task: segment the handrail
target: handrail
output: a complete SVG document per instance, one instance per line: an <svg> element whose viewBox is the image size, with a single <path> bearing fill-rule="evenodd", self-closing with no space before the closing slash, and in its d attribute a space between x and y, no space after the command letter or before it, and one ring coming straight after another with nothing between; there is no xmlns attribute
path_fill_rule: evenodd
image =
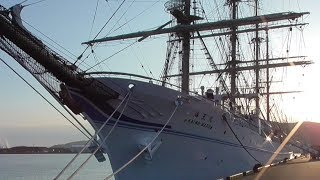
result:
<svg viewBox="0 0 320 180"><path fill-rule="evenodd" d="M163 81L146 76L136 74L120 72L113 72L101 71L97 71L95 72L86 72L82 74L85 75L118 75L131 76L148 80L152 80L156 81L160 83L164 82ZM240 117L241 120L246 122L250 124L256 128L259 128L256 125L251 122L247 121L243 114L241 114L230 111L229 107L221 105L219 105L221 108L232 114L236 117ZM191 93L192 93L197 96L206 99L204 97L192 91L188 91ZM182 87L172 84L166 82L166 84L168 84L175 87L180 88Z"/></svg>
<svg viewBox="0 0 320 180"><path fill-rule="evenodd" d="M112 72L102 71L98 71L96 72L84 72L83 75L98 75L103 74L101 75L105 74L118 75L124 75L138 77L144 79L153 80L157 80L150 77L136 74L129 73L119 72Z"/></svg>
<svg viewBox="0 0 320 180"><path fill-rule="evenodd" d="M80 74L85 75L119 75L130 76L144 79L151 80L161 83L165 82L164 81L153 78L146 76L136 74L120 72L115 72L101 71L97 71L95 72L85 72ZM177 85L166 82L165 83L167 84L174 87L182 89L181 88L181 86L177 86ZM189 90L188 92L198 96L200 96L197 92L193 91L191 91Z"/></svg>

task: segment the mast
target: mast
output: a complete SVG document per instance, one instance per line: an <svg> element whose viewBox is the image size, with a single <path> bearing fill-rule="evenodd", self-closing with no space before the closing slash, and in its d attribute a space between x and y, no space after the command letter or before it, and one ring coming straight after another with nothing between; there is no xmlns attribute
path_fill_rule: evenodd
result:
<svg viewBox="0 0 320 180"><path fill-rule="evenodd" d="M231 29L231 35L230 39L231 43L231 56L230 67L231 71L230 72L231 90L231 98L230 100L233 106L235 106L235 102L236 86L236 74L237 76L236 68L236 64L237 64L236 60L237 42L237 26L232 26ZM231 17L233 20L237 19L237 15L238 1L240 0L231 0L230 3L232 10L232 17Z"/></svg>
<svg viewBox="0 0 320 180"><path fill-rule="evenodd" d="M256 24L255 39L255 59L256 57L255 66L256 66L255 71L255 92L257 95L255 99L256 111L255 113L258 118L259 118L260 107L259 100L259 59L260 41L259 34L258 27L259 29L259 24ZM257 18L258 14L258 0L255 0L255 15Z"/></svg>
<svg viewBox="0 0 320 180"><path fill-rule="evenodd" d="M259 90L259 69L260 71L259 64L259 57L260 45L259 30L259 24L256 24L255 39L255 55L256 59L255 64L255 92L257 95L255 98L255 103L256 107L255 112L256 110L255 115L258 121L259 133L260 135L262 131L261 128L261 121L259 117L260 111L260 107ZM255 0L255 16L258 17L258 0Z"/></svg>
<svg viewBox="0 0 320 180"><path fill-rule="evenodd" d="M269 39L268 28L266 31L266 67L267 65L266 72L266 84L267 82L266 86L267 90L266 94L267 106L267 121L270 121L270 94L269 90L270 92L269 76Z"/></svg>
<svg viewBox="0 0 320 180"><path fill-rule="evenodd" d="M304 16L302 15L311 14L308 12L297 13L293 12L284 12L280 13L268 14L265 15L242 18L233 20L234 19L228 20L223 20L212 22L203 23L186 25L180 24L169 28L165 28L146 31L142 31L126 34L119 35L97 39L91 40L82 43L92 45L96 43L108 42L109 41L122 40L134 38L141 38L145 39L146 37L155 35L171 33L175 33L180 35L181 33L186 32L206 31L211 30L224 29L228 28L230 29L234 26L238 27L241 26L246 26L259 23L263 23L272 22L291 19L295 19ZM300 24L291 25L277 26L269 27L269 29L280 28L284 28L290 26L296 26L307 25L305 24L298 23ZM257 29L255 28L253 29L237 31L236 33L242 33L256 31ZM225 33L214 33L213 36L220 36L224 35L231 34L231 32L227 32ZM178 19L181 14L173 14L173 12L169 12ZM260 28L257 30L265 30L264 28ZM204 37L206 36L201 36Z"/></svg>
<svg viewBox="0 0 320 180"><path fill-rule="evenodd" d="M182 33L182 88L182 92L187 93L189 92L189 68L190 50L190 32L188 31L186 31ZM187 19L190 17L190 0L185 0L184 10L184 14ZM187 21L182 21L181 24L186 25L190 25L191 23L191 21L185 20Z"/></svg>
<svg viewBox="0 0 320 180"><path fill-rule="evenodd" d="M238 18L238 11L240 0L226 0L227 3L230 9L230 19L203 23L193 23L194 21L202 19L202 18L190 14L191 8L191 0L169 0L165 5L166 8L175 19L177 24L171 27L159 26L162 27L153 30L141 31L102 38L84 42L84 44L91 44L126 39L139 38L139 42L147 37L155 35L171 33L176 35L175 39L168 42L180 42L181 48L179 54L181 53L181 69L179 73L180 74L168 75L168 67L165 67L162 79L173 77L182 77L181 91L188 94L189 88L189 77L192 75L200 75L216 73L228 73L230 76L230 93L227 94L232 106L235 107L236 100L240 95L237 89L237 75L239 71L245 71L247 70L254 71L255 75L255 96L250 98L255 98L255 114L258 119L260 111L259 94L261 96L259 82L259 71L266 68L272 68L296 65L305 65L313 63L309 61L300 61L280 63L264 64L259 62L265 61L265 59L260 59L260 47L261 39L259 36L259 31L266 31L270 29L276 29L294 26L302 26L306 23L297 23L293 24L291 21L309 13L307 12L298 13L292 12L286 12L262 15L258 16L259 0L254 0L255 6L255 12L253 17ZM189 71L190 49L190 39L197 38L219 36L223 36L225 35L230 35L230 55L227 63L229 66L222 69L216 69L208 71L192 72ZM247 61L239 61L238 53L238 33L246 33L249 32L254 32L255 36L252 40L255 47L253 60ZM284 20L291 20L288 24L272 24L269 28L264 25L269 22L276 22ZM220 29L224 29L227 31L222 33L220 32L213 31L209 34L199 35L200 32ZM239 63L247 63L251 62L255 63L251 66L238 66ZM198 32L198 36L191 36L193 32ZM244 26L254 25L256 26L249 28ZM169 63L168 59L165 63ZM277 58L272 59L276 60Z"/></svg>

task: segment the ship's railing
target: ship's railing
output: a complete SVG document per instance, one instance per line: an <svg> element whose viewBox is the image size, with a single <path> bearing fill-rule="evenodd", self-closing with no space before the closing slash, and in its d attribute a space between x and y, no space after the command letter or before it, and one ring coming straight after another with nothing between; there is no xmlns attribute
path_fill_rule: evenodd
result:
<svg viewBox="0 0 320 180"><path fill-rule="evenodd" d="M138 80L154 84L161 86L164 81L160 80L150 77L136 74L120 72L99 71L98 71L96 72L89 72L83 73L84 76L88 76L87 75L94 77L122 77L128 79ZM242 113L236 111L232 111L230 106L226 105L217 104L216 106L219 106L220 108L225 110L232 114L235 118L247 119L244 114L240 114ZM188 91L190 96L193 96L200 100L210 100L194 91ZM164 83L168 86L165 86L176 90L181 90L181 86L180 86L166 82ZM257 127L257 126L252 123L253 126Z"/></svg>
<svg viewBox="0 0 320 180"><path fill-rule="evenodd" d="M159 85L161 85L163 81L146 76L136 74L120 72L113 72L100 71L96 72L91 72L83 73L84 76L91 75L89 76L96 77L110 77L108 78L115 77L122 77L128 79L138 80ZM233 121L254 131L258 132L259 128L257 123L254 118L250 117L246 117L246 115L239 112L233 111L232 112L231 107L230 107L226 105L215 105L223 109L231 115L232 121ZM191 91L189 91L190 95L196 97L197 99L204 100L209 100L195 92ZM176 89L181 89L181 87L174 84L171 84L166 82L166 84ZM264 128L268 125L263 125Z"/></svg>
<svg viewBox="0 0 320 180"><path fill-rule="evenodd" d="M240 125L244 126L252 130L257 132L259 131L258 120L254 115L250 115L244 114L233 110L232 111L230 107L223 105L221 105L223 109L229 113L230 114L230 118L232 121L240 123ZM272 127L266 120L260 119L262 124L261 126L266 135L267 135L272 131Z"/></svg>
<svg viewBox="0 0 320 180"><path fill-rule="evenodd" d="M121 77L121 76L128 79L141 80L145 81L146 82L155 84L160 85L164 82L163 81L146 76L136 74L120 72L113 72L100 71L96 72L91 72L83 73L83 75L89 75L93 77ZM245 115L238 112L232 111L230 107L226 105L215 105L223 109L229 113L232 114L232 118L239 119L243 121L249 125L248 127L254 128L252 129L256 131L258 127L253 121L255 120L250 120L250 117L246 119ZM201 100L210 100L206 98L193 91L189 91L189 95L194 96L198 99ZM169 84L171 83L166 82L167 85L176 89L181 89L181 87L174 84Z"/></svg>
<svg viewBox="0 0 320 180"><path fill-rule="evenodd" d="M180 86L166 82L165 82L161 80L146 76L136 74L120 72L111 72L103 71L100 71L96 72L88 72L82 74L85 75L89 75L93 77L97 76L102 77L120 77L118 76L126 77L130 79L136 79L143 80L143 81L159 85L160 86L164 83L168 86L172 88L177 90L181 89L181 86ZM189 91L189 94L192 95L202 97L198 93L193 91Z"/></svg>

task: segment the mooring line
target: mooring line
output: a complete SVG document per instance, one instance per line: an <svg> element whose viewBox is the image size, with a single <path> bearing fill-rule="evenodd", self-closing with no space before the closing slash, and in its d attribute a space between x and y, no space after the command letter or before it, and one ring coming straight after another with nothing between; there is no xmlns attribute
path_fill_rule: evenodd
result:
<svg viewBox="0 0 320 180"><path fill-rule="evenodd" d="M123 114L123 113L126 108L131 96L131 93L130 93L126 102L121 112L121 113L117 119L115 123L107 135L102 141L99 145L95 150L95 151L91 153L89 157L84 161L76 171L74 171L74 173L67 178L67 180L71 180L87 163L91 158L102 146L106 141L110 135L113 131L117 124Z"/></svg>
<svg viewBox="0 0 320 180"><path fill-rule="evenodd" d="M123 103L130 93L131 92L128 92L116 109L114 111L104 123L99 129L99 130L95 132L95 133L89 141L87 141L87 142L78 154L67 164L65 168L63 168L61 172L53 179L56 180L65 172L65 171L74 161L88 146L101 131L106 125L108 122L113 116L117 111Z"/></svg>
<svg viewBox="0 0 320 180"><path fill-rule="evenodd" d="M117 174L129 165L142 154L145 150L151 146L151 145L162 132L170 121L175 113L179 106L180 105L182 105L182 103L181 99L177 99L175 103L176 104L175 108L167 121L162 128L154 137L148 144L145 148L144 148L130 160L121 167L115 171L111 174L107 176L104 180L108 180L109 179Z"/></svg>
<svg viewBox="0 0 320 180"><path fill-rule="evenodd" d="M72 116L68 110L62 105L63 108L75 119L78 123L88 134L88 135L85 133L75 124L65 115L55 106L34 87L24 78L8 64L1 58L0 57L0 61L1 61L11 70L22 80L31 88L42 98L52 107L61 115L77 129L86 137L89 139L92 138L88 136L92 136L88 130L83 126L81 124L74 116ZM44 85L41 82L39 83L42 85ZM44 87L46 88L45 85ZM49 92L51 95L50 91ZM53 97L55 98L54 95ZM59 100L58 102L60 103Z"/></svg>
<svg viewBox="0 0 320 180"><path fill-rule="evenodd" d="M237 134L236 134L231 126L228 121L224 114L222 116L223 119L226 123L234 136L243 148L249 155L250 156L257 162L261 164L263 164L253 156L247 149L238 137Z"/></svg>

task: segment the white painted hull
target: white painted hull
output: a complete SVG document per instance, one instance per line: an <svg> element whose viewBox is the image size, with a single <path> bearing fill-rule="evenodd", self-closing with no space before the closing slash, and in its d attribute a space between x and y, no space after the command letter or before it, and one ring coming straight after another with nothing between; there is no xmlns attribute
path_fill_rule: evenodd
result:
<svg viewBox="0 0 320 180"><path fill-rule="evenodd" d="M222 110L220 106L215 106L213 102L203 99L198 99L190 96L184 95L176 91L148 83L122 79L106 79L101 81L124 96L127 92L126 87L131 83L135 84L132 97L123 117L106 142L105 147L114 171L119 168L130 160L144 147L149 143L159 129L161 129L175 108L175 101L178 95L183 96L184 101L183 105L179 108L168 125L152 145L159 147L152 153L146 151L131 164L117 175L115 179L210 179L223 178L230 175L252 169L255 164L260 163L265 164L273 154L278 147L280 143L266 141L264 136L259 135L256 127L244 119L236 118L232 115ZM75 93L72 93L74 98L81 103L85 111L85 115L96 130L103 124L108 117L108 113L104 113L84 98ZM112 118L110 122L99 135L103 139L109 132L116 119ZM282 152L277 156L276 161L290 157L289 148L284 148ZM108 105L116 108L121 99L117 100L108 101ZM227 117L228 124L222 117L223 115ZM229 124L238 138L231 132ZM245 148L238 142L241 141Z"/></svg>
<svg viewBox="0 0 320 180"><path fill-rule="evenodd" d="M213 142L187 137L179 136L167 133L164 133L158 137L162 143L159 148L154 154L151 161L144 157L148 155L148 153L144 153L129 166L118 174L117 178L122 179L209 179L215 179L228 176L237 173L252 169L257 162L240 146L226 145L221 143ZM114 171L119 168L134 157L141 149L140 145L146 143L140 143L147 137L151 138L156 134L152 132L145 132L134 129L128 129L120 126L112 135L108 141L107 152ZM260 162L265 163L271 157L272 153L265 152L257 150L250 150L250 153L257 158ZM288 157L288 154L282 154L277 158L281 160Z"/></svg>

